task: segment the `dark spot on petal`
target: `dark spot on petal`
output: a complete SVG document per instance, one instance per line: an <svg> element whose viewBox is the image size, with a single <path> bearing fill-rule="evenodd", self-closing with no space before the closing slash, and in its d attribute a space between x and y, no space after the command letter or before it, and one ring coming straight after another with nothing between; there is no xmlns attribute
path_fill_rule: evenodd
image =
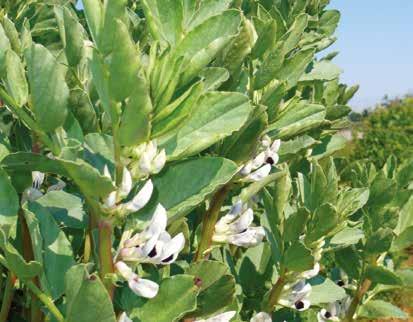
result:
<svg viewBox="0 0 413 322"><path fill-rule="evenodd" d="M95 281L96 280L96 276L95 275L91 275L89 278L90 281Z"/></svg>
<svg viewBox="0 0 413 322"><path fill-rule="evenodd" d="M156 256L157 254L156 247L155 247L150 251L151 252L147 255L152 258Z"/></svg>
<svg viewBox="0 0 413 322"><path fill-rule="evenodd" d="M273 158L272 157L268 157L266 160L266 164L267 163L271 165L274 165L275 162Z"/></svg>
<svg viewBox="0 0 413 322"><path fill-rule="evenodd" d="M240 232L240 233L244 233L249 229L247 228L245 229Z"/></svg>
<svg viewBox="0 0 413 322"><path fill-rule="evenodd" d="M170 256L166 258L161 261L163 263L167 263L173 259L173 254L171 255Z"/></svg>
<svg viewBox="0 0 413 322"><path fill-rule="evenodd" d="M332 317L332 314L331 313L327 311L324 315L324 317L328 319Z"/></svg>
<svg viewBox="0 0 413 322"><path fill-rule="evenodd" d="M341 287L343 287L345 285L344 281L340 280L339 281L338 280L336 284Z"/></svg>
<svg viewBox="0 0 413 322"><path fill-rule="evenodd" d="M303 309L304 307L304 303L301 301L297 301L295 304L295 308L298 310Z"/></svg>
<svg viewBox="0 0 413 322"><path fill-rule="evenodd" d="M200 288L202 285L202 279L198 277L195 277L194 280L194 285L195 285Z"/></svg>

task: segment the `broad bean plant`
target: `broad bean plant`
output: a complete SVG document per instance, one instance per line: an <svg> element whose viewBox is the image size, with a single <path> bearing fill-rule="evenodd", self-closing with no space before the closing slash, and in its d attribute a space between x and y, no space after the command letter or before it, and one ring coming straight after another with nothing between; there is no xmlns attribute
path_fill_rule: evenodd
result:
<svg viewBox="0 0 413 322"><path fill-rule="evenodd" d="M394 318L407 319L406 313L380 295L385 291L412 288L413 270L403 266L404 250L413 244L413 162L397 164L392 156L381 170L366 162L351 163L334 155L348 143L338 132L348 126L348 102L358 89L339 83L340 69L332 62L337 53L323 53L331 44L341 15L324 0L83 0L83 4L64 0L2 0L0 14L0 284L1 304L0 321L116 322L231 321L353 321L357 319Z"/></svg>

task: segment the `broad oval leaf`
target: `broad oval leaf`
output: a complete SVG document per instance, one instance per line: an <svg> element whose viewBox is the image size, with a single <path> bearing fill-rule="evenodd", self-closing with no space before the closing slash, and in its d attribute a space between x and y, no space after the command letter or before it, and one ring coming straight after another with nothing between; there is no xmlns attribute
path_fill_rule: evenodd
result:
<svg viewBox="0 0 413 322"><path fill-rule="evenodd" d="M65 80L66 71L63 65L60 64L48 49L39 44L34 44L28 52L26 59L28 67L28 76L30 87L32 103L37 122L44 131L50 132L63 125L68 113L68 108L69 90Z"/></svg>
<svg viewBox="0 0 413 322"><path fill-rule="evenodd" d="M159 140L161 148L165 148L168 158L172 160L193 155L207 148L213 144L239 130L246 122L252 110L251 106L247 97L241 94L221 92L210 92L202 96L192 114L185 122L176 134Z"/></svg>

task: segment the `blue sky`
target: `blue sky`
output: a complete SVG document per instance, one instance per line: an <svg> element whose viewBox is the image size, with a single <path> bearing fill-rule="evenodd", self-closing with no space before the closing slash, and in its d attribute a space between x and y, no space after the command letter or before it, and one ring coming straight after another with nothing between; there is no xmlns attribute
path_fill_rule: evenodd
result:
<svg viewBox="0 0 413 322"><path fill-rule="evenodd" d="M408 92L413 93L413 0L332 0L330 7L341 10L342 18L337 32L338 42L325 51L341 51L335 61L344 71L342 79L345 83L354 84L360 84L361 88L350 104L356 110L375 105L386 94L392 96L403 95Z"/></svg>

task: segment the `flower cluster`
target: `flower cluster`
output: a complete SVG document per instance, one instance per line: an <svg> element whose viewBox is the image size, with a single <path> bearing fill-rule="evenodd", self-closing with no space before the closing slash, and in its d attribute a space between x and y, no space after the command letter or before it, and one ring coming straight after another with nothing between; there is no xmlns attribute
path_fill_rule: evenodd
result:
<svg viewBox="0 0 413 322"><path fill-rule="evenodd" d="M250 208L246 209L241 201L240 201L233 205L229 213L219 219L215 226L215 229L213 237L213 241L217 243L228 243L242 247L251 247L255 246L261 242L265 235L265 231L263 227L252 227L251 225L253 221L253 210Z"/></svg>
<svg viewBox="0 0 413 322"><path fill-rule="evenodd" d="M261 146L259 150L263 150L251 160L246 163L240 171L240 173L246 181L259 181L268 176L271 170L271 167L277 164L279 159L278 152L281 144L281 140L276 140L272 143L271 140L268 136L265 136L261 142Z"/></svg>
<svg viewBox="0 0 413 322"><path fill-rule="evenodd" d="M151 197L153 190L153 185L150 179L146 182L142 188L130 201L124 202L123 201L129 194L132 189L132 178L130 173L125 166L123 170L122 179L120 186L116 190L112 191L104 201L103 205L103 209L107 212L111 214L118 214L125 215L129 213L135 212L143 208L147 204ZM112 180L109 170L106 165L104 168L104 176L105 176Z"/></svg>
<svg viewBox="0 0 413 322"><path fill-rule="evenodd" d="M132 237L124 242L123 247L120 251L119 256L123 261L131 263L148 263L166 265L170 264L175 261L180 251L184 248L185 240L183 233L180 233L172 238L166 230L167 222L167 216L165 208L161 205L158 205L153 216L151 221L144 231L136 234Z"/></svg>
<svg viewBox="0 0 413 322"><path fill-rule="evenodd" d="M166 153L164 149L159 151L157 145L156 141L150 141L140 145L136 147L130 148L125 148L123 151L124 158L124 162L129 168L134 179L139 179L147 177L152 174L156 174L160 172L163 168L166 162Z"/></svg>
<svg viewBox="0 0 413 322"><path fill-rule="evenodd" d="M310 307L311 303L309 299L312 289L311 285L303 279L292 285L288 284L284 287L279 303L284 306L292 308L299 311L303 311L308 309Z"/></svg>
<svg viewBox="0 0 413 322"><path fill-rule="evenodd" d="M133 272L133 267L142 263L151 263L157 265L168 265L174 262L185 245L185 239L183 234L181 233L172 238L166 230L167 222L167 213L163 206L159 204L157 207L151 220L147 227L141 232L134 235L131 238L124 241L119 252L115 266L118 273L123 279L127 281L130 289L136 294L143 297L150 298L156 296L159 287L156 283L142 278Z"/></svg>

